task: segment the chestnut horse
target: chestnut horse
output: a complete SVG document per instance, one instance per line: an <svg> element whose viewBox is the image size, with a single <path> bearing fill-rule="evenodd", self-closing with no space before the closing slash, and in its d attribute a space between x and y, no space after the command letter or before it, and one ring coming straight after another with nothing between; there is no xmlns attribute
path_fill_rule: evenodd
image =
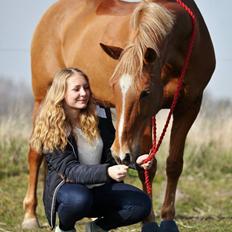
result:
<svg viewBox="0 0 232 232"><path fill-rule="evenodd" d="M148 153L151 146L151 117L161 109L170 107L186 54L192 30L191 16L174 0L156 0L130 3L118 0L60 0L50 7L37 26L33 39L31 52L32 60L32 82L35 101L33 115L35 116L56 71L64 67L77 67L83 70L89 77L93 93L97 101L111 107L116 107L116 137L112 147L112 152L117 162L134 161L139 154ZM205 23L196 5L193 0L182 0L193 11L196 17L196 37L189 65L177 105L173 113L173 122L171 132L169 156L166 165L167 181L166 192L161 212L162 222L174 222L175 210L175 196L177 184L183 165L183 154L186 136L200 109L203 92L210 79L215 67L215 58L213 46ZM43 156L30 149L28 157L29 163L29 178L28 189L24 201L25 214L23 224L24 229L38 226L36 211L37 201L36 193L38 172ZM151 181L156 173L156 161L153 161L153 167L149 172ZM154 210L144 222L155 222ZM138 173L143 184L144 177L143 173Z"/></svg>

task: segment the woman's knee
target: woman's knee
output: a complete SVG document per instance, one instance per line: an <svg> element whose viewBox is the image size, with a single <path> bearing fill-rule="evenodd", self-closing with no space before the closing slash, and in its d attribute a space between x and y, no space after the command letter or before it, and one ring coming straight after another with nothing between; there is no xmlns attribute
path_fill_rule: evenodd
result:
<svg viewBox="0 0 232 232"><path fill-rule="evenodd" d="M134 212L139 212L138 215L144 215L144 217L148 216L150 214L152 206L152 203L150 197L144 192L140 189L134 186L126 184L116 184L114 188L120 192L119 196L120 202L120 204L124 205L125 209L127 207L133 209Z"/></svg>
<svg viewBox="0 0 232 232"><path fill-rule="evenodd" d="M133 204L134 213L136 216L136 214L142 219L146 217L150 214L152 207L152 203L150 197L145 193L141 191L142 192L138 192L134 197L135 197Z"/></svg>
<svg viewBox="0 0 232 232"><path fill-rule="evenodd" d="M135 221L139 221L142 220L150 214L152 207L152 203L150 198L146 193L139 189L134 186L124 184L124 185L121 189L122 190L120 201L122 205L124 210L128 211L128 216L131 215L132 219L133 217Z"/></svg>
<svg viewBox="0 0 232 232"><path fill-rule="evenodd" d="M150 197L145 193L143 193L143 197L140 198L142 198L141 200L143 203L143 209L142 211L143 217L147 217L150 213L152 208L152 202Z"/></svg>

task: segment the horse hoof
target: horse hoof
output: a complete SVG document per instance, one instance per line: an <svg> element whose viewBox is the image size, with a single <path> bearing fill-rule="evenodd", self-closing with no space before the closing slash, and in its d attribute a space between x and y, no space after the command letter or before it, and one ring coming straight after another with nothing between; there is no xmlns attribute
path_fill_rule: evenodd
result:
<svg viewBox="0 0 232 232"><path fill-rule="evenodd" d="M35 218L25 218L22 223L22 229L28 230L31 229L35 229L40 227L37 219Z"/></svg>
<svg viewBox="0 0 232 232"><path fill-rule="evenodd" d="M159 232L159 227L157 223L155 222L150 222L152 223L147 223L143 224L141 232Z"/></svg>
<svg viewBox="0 0 232 232"><path fill-rule="evenodd" d="M174 220L165 220L163 221L162 221L160 225L160 229L159 232L179 232L178 226L176 224Z"/></svg>

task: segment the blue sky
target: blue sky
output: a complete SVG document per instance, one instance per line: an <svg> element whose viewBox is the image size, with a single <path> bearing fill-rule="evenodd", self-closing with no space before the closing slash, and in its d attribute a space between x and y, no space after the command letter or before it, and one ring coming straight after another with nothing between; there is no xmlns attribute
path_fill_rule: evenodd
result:
<svg viewBox="0 0 232 232"><path fill-rule="evenodd" d="M36 25L44 12L55 0L44 0L40 1L24 0L1 0L0 17L0 75L17 80L19 82L23 81L31 85L30 64L30 46L33 33ZM232 65L232 42L232 26L231 28L232 16L230 11L232 8L232 1L228 0L195 0L200 9L209 29L214 44L217 61L217 66L212 79L206 90L212 96L216 98L228 98L232 100L232 80L230 72L230 68Z"/></svg>

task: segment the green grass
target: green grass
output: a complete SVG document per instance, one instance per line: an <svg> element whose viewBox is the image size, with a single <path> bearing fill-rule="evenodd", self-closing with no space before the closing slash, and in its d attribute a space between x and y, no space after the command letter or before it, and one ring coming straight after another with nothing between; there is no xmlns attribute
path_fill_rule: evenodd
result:
<svg viewBox="0 0 232 232"><path fill-rule="evenodd" d="M184 160L185 160L183 172L179 181L176 199L176 221L181 232L232 232L232 166L231 162L232 148L231 142L232 140L232 117L227 117L227 120L217 120L200 117L187 139ZM28 137L30 133L30 119L24 116L20 116L16 118L1 117L0 130L0 231L22 231L21 224L24 214L22 204L25 194L27 186L27 178L28 170L27 165ZM160 211L162 204L165 188L165 160L167 156L168 146L168 133L157 156L158 164L158 169L156 177L153 184L153 205L157 215L157 221L160 222ZM37 230L32 230L42 232L49 231L43 209L42 198L43 185L42 178L40 174L38 190L38 198L39 202L37 210L40 223L43 227ZM141 188L141 184L138 179L136 172L132 171L126 181ZM140 232L140 225L137 224L132 226L117 229L116 231L127 231ZM84 231L85 219L77 224L78 231Z"/></svg>
<svg viewBox="0 0 232 232"><path fill-rule="evenodd" d="M209 164L210 159L208 156L203 157L206 161L198 161L196 156L194 160L190 159L190 154L186 154L186 164L178 186L176 206L176 220L181 232L211 232L232 231L232 181L231 183L232 173L228 162L230 156L226 153L218 157L218 164L215 160ZM23 217L23 213L22 202L26 191L27 183L27 170L26 155L27 149L26 140L20 139L16 142L14 138L4 146L0 146L1 159L0 163L1 167L0 180L0 231L22 231L21 224ZM159 168L153 186L154 202L153 200L154 207L157 212L157 219L160 221L159 215L165 188L165 179L163 167L164 154L159 154ZM44 227L36 231L49 231L44 213L41 199L42 195L42 177L41 175L38 188L39 205L37 210L40 223ZM141 188L136 172L132 171L126 181ZM140 225L138 224L125 228L121 228L116 231L140 231ZM80 231L84 231L84 224L86 220L77 225ZM191 166L189 162L195 165L190 171L189 167ZM15 149L17 154L12 159ZM207 170L208 166L211 169Z"/></svg>
<svg viewBox="0 0 232 232"><path fill-rule="evenodd" d="M211 232L232 231L232 223L231 219L232 211L231 207L232 203L232 191L231 174L217 180L210 180L202 177L182 176L179 183L176 207L176 220L181 232ZM9 175L1 179L0 184L0 193L1 197L0 202L0 231L22 231L20 226L23 218L23 214L22 203L26 189L27 183L27 172L23 172L16 175ZM39 201L39 205L37 210L40 223L45 227L36 231L44 232L49 230L46 219L44 215L42 201L41 202L42 190L42 178L40 178L38 191ZM154 199L154 208L159 212L161 205L162 197L164 190L165 181L159 181L159 183L153 183ZM121 228L116 231L139 231L140 225L138 224L125 228ZM141 186L136 177L129 177L128 182ZM77 227L80 231L84 231L84 220ZM160 221L159 215L157 220Z"/></svg>

